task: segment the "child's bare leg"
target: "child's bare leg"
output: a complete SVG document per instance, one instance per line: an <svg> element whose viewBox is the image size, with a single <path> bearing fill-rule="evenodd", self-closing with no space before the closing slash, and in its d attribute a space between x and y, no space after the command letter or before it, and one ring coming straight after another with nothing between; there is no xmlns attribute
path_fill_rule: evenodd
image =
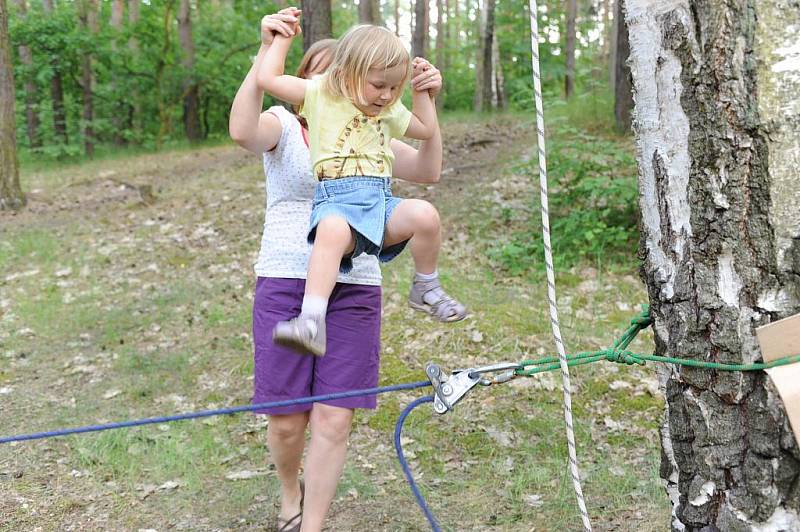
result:
<svg viewBox="0 0 800 532"><path fill-rule="evenodd" d="M444 292L439 281L437 269L438 255L441 245L441 227L438 211L429 203L422 200L409 199L401 202L394 210L387 224L384 237L384 247L388 247L410 239L410 248L415 265L416 273L409 297L409 303L412 308L426 312L441 321L458 321L466 317L466 310L464 306Z"/></svg>
<svg viewBox="0 0 800 532"><path fill-rule="evenodd" d="M294 319L277 323L273 331L273 341L278 344L287 346L298 351L321 356L325 354L326 343L325 322L328 300L335 285L342 257L353 250L355 242L349 225L343 217L329 216L320 221L316 229L316 235L309 263L305 292L300 315Z"/></svg>
<svg viewBox="0 0 800 532"><path fill-rule="evenodd" d="M385 230L384 246L387 247L411 239L409 245L415 265L416 271L423 274L433 274L436 270L441 242L441 226L438 212L429 202L422 200L408 199L402 201L394 210Z"/></svg>
<svg viewBox="0 0 800 532"><path fill-rule="evenodd" d="M328 299L335 285L342 257L354 249L354 240L350 226L344 218L337 216L328 216L320 221L317 227L314 243L309 261L305 292L305 296L313 296Z"/></svg>

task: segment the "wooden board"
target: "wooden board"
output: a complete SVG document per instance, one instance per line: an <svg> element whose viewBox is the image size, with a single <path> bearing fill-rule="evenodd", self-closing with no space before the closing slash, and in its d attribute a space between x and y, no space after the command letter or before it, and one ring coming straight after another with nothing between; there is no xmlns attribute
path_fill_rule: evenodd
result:
<svg viewBox="0 0 800 532"><path fill-rule="evenodd" d="M756 329L756 333L765 363L787 356L800 355L800 314L768 324ZM788 365L776 367L766 370L780 394L797 442L800 442L800 362Z"/></svg>

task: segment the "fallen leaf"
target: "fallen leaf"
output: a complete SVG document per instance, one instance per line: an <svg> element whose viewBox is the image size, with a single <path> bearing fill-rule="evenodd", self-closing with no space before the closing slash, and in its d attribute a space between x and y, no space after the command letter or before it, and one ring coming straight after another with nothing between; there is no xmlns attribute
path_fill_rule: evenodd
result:
<svg viewBox="0 0 800 532"><path fill-rule="evenodd" d="M234 472L226 474L225 477L228 480L236 481L241 480L246 480L266 475L267 473L264 471L259 471L241 470L243 471Z"/></svg>
<svg viewBox="0 0 800 532"><path fill-rule="evenodd" d="M544 503L540 494L528 494L523 497L524 502L530 506L535 507L541 507Z"/></svg>

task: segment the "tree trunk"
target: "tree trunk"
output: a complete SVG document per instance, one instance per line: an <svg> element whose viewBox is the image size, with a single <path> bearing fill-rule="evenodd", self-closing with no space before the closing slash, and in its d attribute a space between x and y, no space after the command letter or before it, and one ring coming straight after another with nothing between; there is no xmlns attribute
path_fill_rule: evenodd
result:
<svg viewBox="0 0 800 532"><path fill-rule="evenodd" d="M139 44L135 36L135 31L132 29L138 24L140 16L140 0L128 0L128 25L131 31L131 35L128 42L129 49L132 55L138 54ZM130 94L124 110L124 128L130 130L134 129L135 121L139 115L139 111L140 105L138 92L133 85L130 90Z"/></svg>
<svg viewBox="0 0 800 532"><path fill-rule="evenodd" d="M610 11L612 6L611 0L603 0L602 18L601 19L603 27L601 56L605 61L609 61L610 51L610 30L612 18Z"/></svg>
<svg viewBox="0 0 800 532"><path fill-rule="evenodd" d="M492 104L494 108L507 109L507 100L505 90L505 83L503 69L503 64L500 58L498 38L496 30L493 35L492 52L493 80L493 100Z"/></svg>
<svg viewBox="0 0 800 532"><path fill-rule="evenodd" d="M625 0L617 0L615 18L618 22L616 26L617 30L616 40L616 58L614 62L615 68L614 82L615 116L617 129L622 132L629 132L631 128L631 116L633 104L631 72L628 60L630 54L629 35L629 29L623 14L625 7Z"/></svg>
<svg viewBox="0 0 800 532"><path fill-rule="evenodd" d="M114 144L118 146L124 146L126 143L122 132L124 128L125 117L130 115L127 109L129 104L127 101L117 101L112 108L112 115L111 119L113 130L112 136ZM125 0L113 0L111 6L111 14L109 24L117 33L121 30L124 16ZM112 79L109 83L113 95L118 92L116 79ZM118 54L119 48L117 41L118 38L116 34L112 41L112 49Z"/></svg>
<svg viewBox="0 0 800 532"><path fill-rule="evenodd" d="M566 100L570 98L574 92L575 78L575 64L576 32L577 0L567 0L567 20L566 37L565 60L565 90L564 92Z"/></svg>
<svg viewBox="0 0 800 532"><path fill-rule="evenodd" d="M614 91L616 86L616 73L617 51L617 38L619 19L617 15L617 11L620 0L613 0L613 18L610 30L610 43L609 68L609 86L612 92Z"/></svg>
<svg viewBox="0 0 800 532"><path fill-rule="evenodd" d="M83 125L82 130L85 156L92 158L94 154L95 133L93 129L94 113L93 99L94 79L92 64L92 54L87 51L82 53L81 64L81 81L83 106L82 119ZM97 0L78 0L77 5L79 22L84 30L91 34L96 34L98 29L97 22L97 13L98 9Z"/></svg>
<svg viewBox="0 0 800 532"><path fill-rule="evenodd" d="M451 64L451 60L447 51L452 44L453 40L453 36L454 22L451 15L452 14L451 7L451 0L443 0L445 21L443 21L444 27L444 32L442 44L443 44L444 54L441 64L436 65L446 74L449 69Z"/></svg>
<svg viewBox="0 0 800 532"><path fill-rule="evenodd" d="M13 65L11 59L11 48L8 30L8 12L6 0L0 0L0 210L10 208L15 209L19 208L25 204L25 198L20 188L16 144L15 95L15 88L13 76Z"/></svg>
<svg viewBox="0 0 800 532"><path fill-rule="evenodd" d="M183 120L186 137L191 141L201 140L202 136L199 111L199 88L195 76L195 56L191 17L191 5L190 0L181 0L178 15L179 38L183 54L182 65L185 72L185 78L182 85L183 97Z"/></svg>
<svg viewBox="0 0 800 532"><path fill-rule="evenodd" d="M481 12L479 60L478 66L476 64L476 92L474 106L477 112L490 109L492 106L492 98L494 82L493 76L492 47L494 36L494 22L495 0L484 0L484 4Z"/></svg>
<svg viewBox="0 0 800 532"><path fill-rule="evenodd" d="M140 0L128 0L128 23L130 27L136 26L140 18ZM135 36L135 32L132 32L128 45L132 51L138 51L138 42Z"/></svg>
<svg viewBox="0 0 800 532"><path fill-rule="evenodd" d="M332 37L331 0L302 0L301 5L303 13L301 19L304 51L308 50L311 45L318 40Z"/></svg>
<svg viewBox="0 0 800 532"><path fill-rule="evenodd" d="M25 99L26 131L30 148L37 148L41 146L41 141L39 137L39 118L37 112L37 97L38 91L33 74L33 59L30 47L26 45L19 45L18 50L20 61L25 67L26 73L24 84ZM20 16L27 17L27 9L26 0L15 0Z"/></svg>
<svg viewBox="0 0 800 532"><path fill-rule="evenodd" d="M414 27L412 38L412 57L426 57L428 44L429 16L429 5L428 0L415 0Z"/></svg>
<svg viewBox="0 0 800 532"><path fill-rule="evenodd" d="M436 58L435 60L437 68L444 69L445 45L445 39L444 20L445 13L444 4L444 0L436 0L437 19L436 24Z"/></svg>
<svg viewBox="0 0 800 532"><path fill-rule="evenodd" d="M121 28L124 15L125 0L112 0L111 7L111 13L109 22L110 26L116 29Z"/></svg>
<svg viewBox="0 0 800 532"><path fill-rule="evenodd" d="M53 70L53 74L51 80L51 96L53 111L53 126L56 137L59 137L63 144L68 144L68 137L66 123L66 116L64 104L63 86L59 63L55 53L51 53L51 66ZM43 0L43 4L44 12L51 15L54 10L53 0Z"/></svg>
<svg viewBox="0 0 800 532"><path fill-rule="evenodd" d="M380 6L378 0L359 0L359 6L358 10L360 23L365 24L381 25L382 23L380 11Z"/></svg>
<svg viewBox="0 0 800 532"><path fill-rule="evenodd" d="M395 29L395 33L399 38L400 32L400 21L399 4L399 0L394 0L394 11Z"/></svg>
<svg viewBox="0 0 800 532"><path fill-rule="evenodd" d="M635 90L634 129L637 144L642 234L640 253L653 316L657 354L731 363L751 363L761 359L753 328L800 311L800 184L796 173L800 163L800 105L800 69L790 50L797 42L796 28L800 26L800 11L779 0L626 0L625 17L630 31L631 65ZM662 475L673 505L672 530L703 531L800 530L800 454L779 397L764 372L727 372L670 366L658 368L667 400L665 422L662 428Z"/></svg>

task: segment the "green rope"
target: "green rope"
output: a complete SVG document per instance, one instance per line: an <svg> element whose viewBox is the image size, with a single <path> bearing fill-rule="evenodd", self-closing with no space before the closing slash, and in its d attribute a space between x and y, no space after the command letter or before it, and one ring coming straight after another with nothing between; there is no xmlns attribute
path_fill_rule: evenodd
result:
<svg viewBox="0 0 800 532"><path fill-rule="evenodd" d="M800 355L788 356L765 363L735 364L712 362L663 356L632 353L626 349L636 337L640 331L652 325L653 321L649 311L649 307L645 305L641 313L632 319L628 328L611 348L601 350L582 352L567 356L567 362L570 367L588 364L603 360L630 365L645 365L646 361L660 362L699 368L712 369L727 371L757 371L790 364L800 362ZM537 359L523 360L515 371L515 376L530 376L535 374L559 369L558 357L550 356Z"/></svg>

